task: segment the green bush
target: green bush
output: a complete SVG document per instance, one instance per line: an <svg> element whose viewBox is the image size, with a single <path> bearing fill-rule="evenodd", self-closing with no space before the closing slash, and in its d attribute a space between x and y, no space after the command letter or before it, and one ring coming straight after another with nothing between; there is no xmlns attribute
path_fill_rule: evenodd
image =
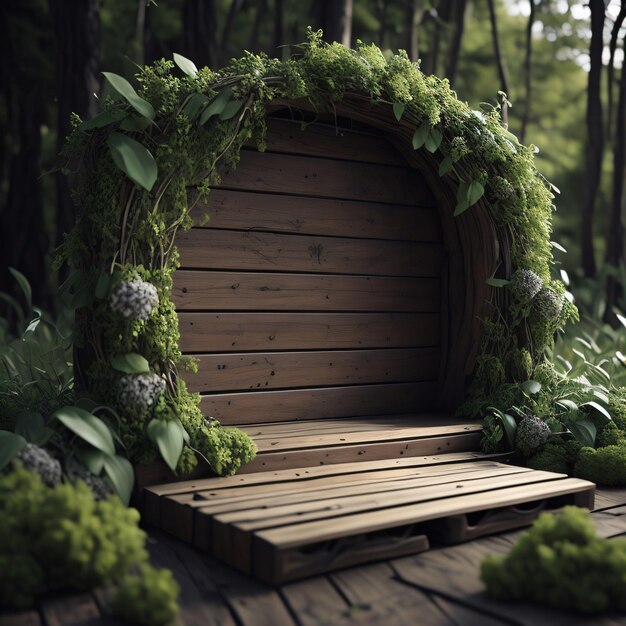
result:
<svg viewBox="0 0 626 626"><path fill-rule="evenodd" d="M139 514L135 509L125 507L116 496L97 502L90 489L80 480L75 484L60 484L53 488L47 487L37 474L26 470L18 464L12 472L0 476L0 607L29 608L44 594L51 591L88 590L100 585L117 581L124 582L129 571L138 566L147 578L158 583L155 602L161 602L161 596L175 598L175 584L162 573L151 574L145 545L146 535L138 526ZM169 579L169 597L165 590Z"/></svg>
<svg viewBox="0 0 626 626"><path fill-rule="evenodd" d="M596 449L589 447L582 448L578 456L574 469L575 476L606 486L621 486L626 485L626 441L616 445L611 445Z"/></svg>
<svg viewBox="0 0 626 626"><path fill-rule="evenodd" d="M562 512L555 514L543 513L530 529L522 535L507 557L487 556L481 564L481 578L486 585L488 593L496 599L504 601L531 601L562 609L568 609L589 614L594 614L610 610L626 610L626 595L624 591L626 580L626 540L608 541L598 537L587 511L574 507L565 507Z"/></svg>
<svg viewBox="0 0 626 626"><path fill-rule="evenodd" d="M581 447L579 443L575 441L570 441L566 442L561 440L547 443L540 450L527 459L527 466L533 469L561 473L571 474L576 458Z"/></svg>

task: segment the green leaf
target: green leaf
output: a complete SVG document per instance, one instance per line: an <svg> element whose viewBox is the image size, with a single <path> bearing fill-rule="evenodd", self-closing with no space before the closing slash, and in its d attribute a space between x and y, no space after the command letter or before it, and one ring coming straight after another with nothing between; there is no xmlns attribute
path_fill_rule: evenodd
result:
<svg viewBox="0 0 626 626"><path fill-rule="evenodd" d="M469 186L466 182L461 182L457 190L457 204L454 211L453 215L457 216L461 214L469 208L468 195L468 190Z"/></svg>
<svg viewBox="0 0 626 626"><path fill-rule="evenodd" d="M542 386L538 381L532 380L527 380L520 384L520 388L521 388L523 392L529 395L533 395L537 394L541 390Z"/></svg>
<svg viewBox="0 0 626 626"><path fill-rule="evenodd" d="M430 123L427 121L424 122L418 127L416 129L412 139L412 146L414 150L421 148L424 144L428 136L431 127Z"/></svg>
<svg viewBox="0 0 626 626"><path fill-rule="evenodd" d="M510 281L505 279L491 278L490 278L486 280L486 284L487 284L493 287L500 288L510 284Z"/></svg>
<svg viewBox="0 0 626 626"><path fill-rule="evenodd" d="M104 299L107 295L110 284L111 276L105 272L101 272L98 278L96 285L94 294L97 299Z"/></svg>
<svg viewBox="0 0 626 626"><path fill-rule="evenodd" d="M102 451L95 449L81 449L76 453L79 459L92 474L99 476L104 466L106 455Z"/></svg>
<svg viewBox="0 0 626 626"><path fill-rule="evenodd" d="M222 112L219 114L219 118L222 122L233 118L238 112L244 104L244 100L234 100L227 103L224 108Z"/></svg>
<svg viewBox="0 0 626 626"><path fill-rule="evenodd" d="M585 419L578 419L580 420L570 421L567 425L570 431L577 441L583 445L593 447L595 442L597 431L595 424L591 420Z"/></svg>
<svg viewBox="0 0 626 626"><path fill-rule="evenodd" d="M82 409L76 406L64 406L53 413L53 417L55 417L71 431L79 437L99 450L109 455L115 455L115 448L113 438L109 429L104 422L97 417Z"/></svg>
<svg viewBox="0 0 626 626"><path fill-rule="evenodd" d="M189 120L193 120L197 117L204 106L206 106L209 100L204 94L194 93L189 99L183 108L182 113L187 116Z"/></svg>
<svg viewBox="0 0 626 626"><path fill-rule="evenodd" d="M121 96L142 116L150 120L154 119L155 111L151 104L139 96L130 83L123 77L110 72L103 72L104 76L115 92Z"/></svg>
<svg viewBox="0 0 626 626"><path fill-rule="evenodd" d="M116 370L128 374L134 374L149 373L150 369L148 361L141 355L136 353L126 353L128 354L119 355L111 359L111 366Z"/></svg>
<svg viewBox="0 0 626 626"><path fill-rule="evenodd" d="M561 406L568 410L569 411L573 411L577 412L579 409L578 405L573 401L568 399L561 399L556 402L556 404Z"/></svg>
<svg viewBox="0 0 626 626"><path fill-rule="evenodd" d="M142 144L131 138L121 133L113 132L108 139L108 143L111 153L113 159L118 168L124 172L133 181L150 192L156 181L158 172L157 165L151 153Z"/></svg>
<svg viewBox="0 0 626 626"><path fill-rule="evenodd" d="M196 66L192 61L181 55L177 53L173 53L173 57L174 61L179 68L188 76L193 78L198 74L198 70Z"/></svg>
<svg viewBox="0 0 626 626"><path fill-rule="evenodd" d="M127 115L127 112L117 109L116 110L104 111L98 114L91 119L83 122L78 128L82 131L85 131L105 127L111 124L124 119Z"/></svg>
<svg viewBox="0 0 626 626"><path fill-rule="evenodd" d="M438 172L440 177L444 176L450 169L453 163L453 161L451 157L447 156L440 163Z"/></svg>
<svg viewBox="0 0 626 626"><path fill-rule="evenodd" d="M148 425L147 430L147 434L150 440L154 442L160 451L162 457L173 472L175 470L183 448L185 432L182 426L178 420L173 420L153 419Z"/></svg>
<svg viewBox="0 0 626 626"><path fill-rule="evenodd" d="M120 123L119 129L130 132L134 132L141 131L145 130L150 124L151 120L140 116L132 115L133 116L128 116Z"/></svg>
<svg viewBox="0 0 626 626"><path fill-rule="evenodd" d="M232 91L230 88L226 88L220 92L206 108L201 115L199 123L203 126L212 116L219 115L223 112L226 105L229 101L232 95Z"/></svg>
<svg viewBox="0 0 626 626"><path fill-rule="evenodd" d="M128 506L132 492L134 483L134 471L130 462L122 456L115 455L105 457L104 462L104 470L106 475L111 482L117 494L125 505Z"/></svg>
<svg viewBox="0 0 626 626"><path fill-rule="evenodd" d="M552 241L550 243L552 247L564 253L567 253L567 250L561 245L558 242Z"/></svg>
<svg viewBox="0 0 626 626"><path fill-rule="evenodd" d="M472 181L468 187L467 193L467 197L469 206L471 206L477 202L483 195L485 190L482 184L478 181Z"/></svg>
<svg viewBox="0 0 626 626"><path fill-rule="evenodd" d="M393 112L395 117L398 122L400 121L405 110L405 104L398 102L394 102L393 105Z"/></svg>
<svg viewBox="0 0 626 626"><path fill-rule="evenodd" d="M20 435L7 431L0 431L0 472L16 457L26 444L26 440Z"/></svg>
<svg viewBox="0 0 626 626"><path fill-rule="evenodd" d="M46 426L43 416L38 411L25 411L16 416L15 433L21 435L27 441L38 446L44 446L53 434L55 432Z"/></svg>
<svg viewBox="0 0 626 626"><path fill-rule="evenodd" d="M580 405L581 407L585 406L589 406L606 418L608 421L612 421L612 418L608 410L603 406L597 402L593 401L588 401Z"/></svg>
<svg viewBox="0 0 626 626"><path fill-rule="evenodd" d="M23 294L26 300L28 307L29 312L32 308L32 290L29 282L27 278L19 271L13 267L9 267L9 271L13 276L18 283Z"/></svg>
<svg viewBox="0 0 626 626"><path fill-rule="evenodd" d="M435 128L431 128L425 141L425 146L427 150L431 153L435 153L439 147L441 143L443 138L442 134L439 130Z"/></svg>

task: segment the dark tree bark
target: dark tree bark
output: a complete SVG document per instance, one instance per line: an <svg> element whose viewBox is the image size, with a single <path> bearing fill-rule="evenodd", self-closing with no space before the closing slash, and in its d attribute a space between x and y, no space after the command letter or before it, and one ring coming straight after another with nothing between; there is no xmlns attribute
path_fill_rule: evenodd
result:
<svg viewBox="0 0 626 626"><path fill-rule="evenodd" d="M249 49L252 52L259 52L259 33L262 20L266 17L267 9L267 0L259 0L256 2L255 15L252 31L251 30Z"/></svg>
<svg viewBox="0 0 626 626"><path fill-rule="evenodd" d="M624 227L622 216L625 202L624 187L624 178L626 174L626 69L622 68L616 117L616 128L613 157L613 181L612 200L609 218L605 259L606 263L617 268L625 260L624 239ZM615 322L613 308L618 302L623 292L623 287L619 279L613 276L609 276L607 284L607 292L605 316L606 320Z"/></svg>
<svg viewBox="0 0 626 626"><path fill-rule="evenodd" d="M54 28L57 52L58 113L57 128L57 147L60 152L70 129L70 116L72 112L77 113L82 119L90 119L97 111L97 100L93 95L99 91L98 62L100 26L99 13L99 0L49 0L50 11ZM75 220L75 208L70 196L68 182L64 174L57 175L57 242L61 241L63 233L71 229Z"/></svg>
<svg viewBox="0 0 626 626"><path fill-rule="evenodd" d="M613 100L613 96L615 65L615 54L619 32L626 18L626 2L622 1L619 13L616 18L611 32L610 43L609 42L610 57L608 65L608 70L607 87L608 91L606 135L610 140L612 134Z"/></svg>
<svg viewBox="0 0 626 626"><path fill-rule="evenodd" d="M198 67L207 66L216 69L220 61L218 53L219 46L216 10L214 0L185 0L183 7L183 35L182 48L185 55L196 63Z"/></svg>
<svg viewBox="0 0 626 626"><path fill-rule="evenodd" d="M458 65L460 55L461 45L464 29L467 0L456 0L454 11L454 29L448 56L448 62L445 75L449 80L450 84L453 86L455 81Z"/></svg>
<svg viewBox="0 0 626 626"><path fill-rule="evenodd" d="M444 32L450 28L449 24L451 11L452 0L440 0L437 6L437 14L431 48L428 55L428 66L427 73L439 75L439 60L442 40L444 36Z"/></svg>
<svg viewBox="0 0 626 626"><path fill-rule="evenodd" d="M274 11L274 31L273 44L274 48L273 53L278 57L282 59L283 55L281 47L284 43L284 4L283 0L275 0Z"/></svg>
<svg viewBox="0 0 626 626"><path fill-rule="evenodd" d="M497 23L497 17L494 0L487 0L488 4L493 44L494 54L496 62L501 91L510 96L508 69L500 47ZM505 126L508 126L508 105L506 99L503 99L502 106L502 120Z"/></svg>
<svg viewBox="0 0 626 626"><path fill-rule="evenodd" d="M238 14L244 6L244 0L232 0L229 9L221 37L221 43L220 48L221 52L222 62L228 58L228 47L235 20Z"/></svg>
<svg viewBox="0 0 626 626"><path fill-rule="evenodd" d="M137 0L137 8L135 24L135 32L133 37L132 50L132 60L138 65L143 66L145 62L144 51L145 31L147 7L146 0Z"/></svg>
<svg viewBox="0 0 626 626"><path fill-rule="evenodd" d="M376 42L378 46L382 49L384 46L385 37L386 33L386 0L376 0L376 14L379 24L379 28L377 34Z"/></svg>
<svg viewBox="0 0 626 626"><path fill-rule="evenodd" d="M329 42L338 42L348 47L351 45L352 27L352 20L353 0L313 0L315 16L315 20L324 33L324 39Z"/></svg>
<svg viewBox="0 0 626 626"><path fill-rule="evenodd" d="M419 30L423 17L424 11L423 4L423 0L406 0L406 15L405 19L406 31L406 51L411 61L416 62L419 60Z"/></svg>
<svg viewBox="0 0 626 626"><path fill-rule="evenodd" d="M525 104L522 115L521 125L519 138L521 143L525 144L526 132L530 117L532 92L532 31L535 20L535 0L529 0L529 5L530 11L526 31L526 45L524 63L525 97Z"/></svg>
<svg viewBox="0 0 626 626"><path fill-rule="evenodd" d="M164 55L163 51L159 42L155 36L152 28L153 8L154 5L148 5L146 9L143 34L143 41L144 63L147 64L151 64L158 59L163 57Z"/></svg>
<svg viewBox="0 0 626 626"><path fill-rule="evenodd" d="M587 138L585 168L585 180L581 220L581 250L582 268L585 276L592 277L596 272L596 266L593 243L593 220L594 208L600 183L603 154L604 150L603 109L601 99L602 58L603 50L603 33L605 18L605 6L603 0L590 0L591 20L590 67L588 76L586 121L587 131Z"/></svg>

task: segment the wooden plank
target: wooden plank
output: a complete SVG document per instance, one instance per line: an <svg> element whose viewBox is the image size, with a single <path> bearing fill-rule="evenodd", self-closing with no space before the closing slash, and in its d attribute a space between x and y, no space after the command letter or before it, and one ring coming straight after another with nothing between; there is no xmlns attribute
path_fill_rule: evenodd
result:
<svg viewBox="0 0 626 626"><path fill-rule="evenodd" d="M438 314L426 313L380 313L372 314L324 313L299 313L295 315L288 313L196 313L178 312L181 335L180 349L186 353L208 351L223 352L256 350L261 351L274 350L333 349L415 347L438 345L440 338L440 320Z"/></svg>
<svg viewBox="0 0 626 626"><path fill-rule="evenodd" d="M431 191L417 171L407 167L385 166L321 158L243 151L238 165L234 170L223 175L221 183L215 187L236 190L277 193L352 200L362 200L412 206L433 205L434 201Z"/></svg>
<svg viewBox="0 0 626 626"><path fill-rule="evenodd" d="M481 436L479 432L466 434L457 434L408 440L314 448L277 452L266 452L258 454L256 458L239 470L243 473L283 469L289 467L299 468L314 465L350 463L356 461L372 461L402 457L432 455L441 453L462 452L478 450Z"/></svg>
<svg viewBox="0 0 626 626"><path fill-rule="evenodd" d="M47 626L81 626L98 621L101 616L99 609L93 597L88 593L80 593L82 594L62 595L48 599L43 602L40 609Z"/></svg>
<svg viewBox="0 0 626 626"><path fill-rule="evenodd" d="M41 626L42 623L39 614L33 610L26 610L22 611L4 611L0 613L0 626Z"/></svg>
<svg viewBox="0 0 626 626"><path fill-rule="evenodd" d="M182 268L269 271L277 271L419 277L437 277L441 274L443 253L441 245L437 243L395 242L389 241L267 233L247 231L200 229L193 229L178 234L177 241Z"/></svg>
<svg viewBox="0 0 626 626"><path fill-rule="evenodd" d="M306 124L296 121L269 118L266 140L266 152L275 152L311 156L329 157L359 162L376 163L386 165L406 166L406 161L392 144L381 134L377 134L354 131L328 124L312 123Z"/></svg>
<svg viewBox="0 0 626 626"><path fill-rule="evenodd" d="M222 424L239 425L274 421L301 420L346 417L376 413L381 415L416 412L433 408L436 398L436 384L431 382L412 382L406 383L304 389L281 391L249 392L205 395L201 397L200 407L204 415L219 419Z"/></svg>
<svg viewBox="0 0 626 626"><path fill-rule="evenodd" d="M440 350L437 346L428 348L298 352L277 352L198 355L198 373L182 373L190 391L208 392L253 389L269 389L301 387L314 385L319 386L365 384L391 382L408 382L414 380L436 380L439 372Z"/></svg>
<svg viewBox="0 0 626 626"><path fill-rule="evenodd" d="M421 500L405 506L395 506L393 517L384 509L361 512L357 515L343 515L340 525L323 519L259 531L255 534L259 540L267 541L279 547L290 547L303 544L310 541L318 541L347 536L355 532L369 532L400 525L426 521L460 513L469 513L490 508L503 507L562 495L566 493L581 493L590 490L593 484L577 479L558 479L562 476L543 472L531 474L524 474L522 479L516 482L512 476L505 480L479 481L464 489L464 495L459 495L456 489L448 498L438 487L428 495L425 488L422 498L436 497L441 499L433 500ZM284 517L280 523L289 523L289 518ZM363 505L372 507L371 502ZM486 499L485 492L490 493Z"/></svg>
<svg viewBox="0 0 626 626"><path fill-rule="evenodd" d="M223 310L244 311L345 311L436 312L440 310L440 280L432 278L406 278L330 275L223 272L179 270L175 273L172 299L178 310L196 310L219 311Z"/></svg>
<svg viewBox="0 0 626 626"><path fill-rule="evenodd" d="M295 233L305 235L323 235L380 239L420 241L442 241L442 230L439 216L434 203L428 207L405 206L356 201L313 198L283 194L268 194L218 189L212 189L206 202L198 205L193 212L194 226L200 228L225 229Z"/></svg>

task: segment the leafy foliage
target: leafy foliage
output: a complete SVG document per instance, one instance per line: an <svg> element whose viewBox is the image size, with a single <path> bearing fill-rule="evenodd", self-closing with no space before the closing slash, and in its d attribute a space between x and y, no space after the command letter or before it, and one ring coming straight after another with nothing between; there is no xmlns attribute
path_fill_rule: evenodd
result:
<svg viewBox="0 0 626 626"><path fill-rule="evenodd" d="M526 600L548 605L557 608L592 614L613 610L626 610L626 599L623 592L623 582L626 577L626 540L620 539L609 541L598 537L587 512L576 507L565 507L559 514L542 513L530 530L523 533L507 557L486 556L481 565L481 577L492 597L504 601Z"/></svg>

